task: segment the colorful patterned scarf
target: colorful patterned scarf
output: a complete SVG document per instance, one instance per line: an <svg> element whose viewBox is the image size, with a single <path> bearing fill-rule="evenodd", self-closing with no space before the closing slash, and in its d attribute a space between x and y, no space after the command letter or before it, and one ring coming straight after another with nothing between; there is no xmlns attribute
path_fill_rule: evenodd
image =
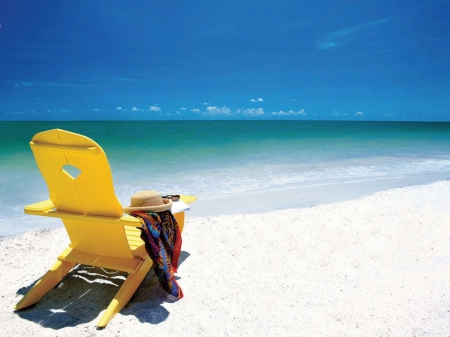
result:
<svg viewBox="0 0 450 337"><path fill-rule="evenodd" d="M182 290L174 278L174 273L177 272L178 260L180 255L182 242L180 229L174 217L170 211L165 211L156 213L152 212L147 213L141 212L134 212L129 215L139 218L143 228L141 230L141 238L145 243L145 248L153 263L153 267L158 278L160 284L165 291L178 298L182 298L183 294Z"/></svg>

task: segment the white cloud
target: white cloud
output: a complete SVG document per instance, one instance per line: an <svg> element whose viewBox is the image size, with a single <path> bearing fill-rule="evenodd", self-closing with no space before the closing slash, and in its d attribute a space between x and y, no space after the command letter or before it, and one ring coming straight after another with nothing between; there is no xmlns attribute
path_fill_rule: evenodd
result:
<svg viewBox="0 0 450 337"><path fill-rule="evenodd" d="M263 102L264 101L263 98L259 98L255 99L250 99L251 102Z"/></svg>
<svg viewBox="0 0 450 337"><path fill-rule="evenodd" d="M12 82L7 82L8 84L12 84L16 87L31 87L35 86L44 87L58 87L77 88L89 88L98 87L98 85L84 84L63 83L45 82L41 82L21 81L16 81Z"/></svg>
<svg viewBox="0 0 450 337"><path fill-rule="evenodd" d="M120 107L116 107L116 110L122 110L122 107L118 106Z"/></svg>
<svg viewBox="0 0 450 337"><path fill-rule="evenodd" d="M359 111L354 114L357 116L363 116L366 114L361 111Z"/></svg>
<svg viewBox="0 0 450 337"><path fill-rule="evenodd" d="M335 111L331 114L329 115L334 116L346 116L349 114L347 113L342 113Z"/></svg>
<svg viewBox="0 0 450 337"><path fill-rule="evenodd" d="M184 110L188 110L184 107L182 107L181 110L186 111Z"/></svg>
<svg viewBox="0 0 450 337"><path fill-rule="evenodd" d="M190 110L192 112L199 113L200 111L200 109L195 108Z"/></svg>
<svg viewBox="0 0 450 337"><path fill-rule="evenodd" d="M151 111L160 112L161 110L162 109L158 106L154 105L150 106L149 107L149 111Z"/></svg>
<svg viewBox="0 0 450 337"><path fill-rule="evenodd" d="M130 110L135 111L140 111L140 109L136 107L134 107Z"/></svg>
<svg viewBox="0 0 450 337"><path fill-rule="evenodd" d="M222 107L212 106L208 106L203 114L203 116L218 116L222 115L223 116L227 116L231 114L232 112L230 108L224 106Z"/></svg>
<svg viewBox="0 0 450 337"><path fill-rule="evenodd" d="M366 37L365 33L367 29L375 27L384 24L390 20L386 18L380 20L372 21L368 23L351 27L344 29L334 31L327 34L322 37L316 41L316 48L323 50L329 50L339 46L345 45L356 41L365 39Z"/></svg>
<svg viewBox="0 0 450 337"><path fill-rule="evenodd" d="M34 86L34 83L33 82L23 81L19 81L21 82L16 82L15 81L14 86L18 87L22 86L25 87L29 87Z"/></svg>
<svg viewBox="0 0 450 337"><path fill-rule="evenodd" d="M252 108L250 109L246 109L242 111L242 114L246 116L260 116L265 115L264 110L261 108L255 109L257 108Z"/></svg>
<svg viewBox="0 0 450 337"><path fill-rule="evenodd" d="M181 116L181 113L179 111L175 111L172 113L168 112L164 115L169 116Z"/></svg>
<svg viewBox="0 0 450 337"><path fill-rule="evenodd" d="M204 102L203 105L211 105L211 103Z"/></svg>
<svg viewBox="0 0 450 337"><path fill-rule="evenodd" d="M144 82L144 81L136 79L130 78L116 77L118 78L112 78L119 81L130 82Z"/></svg>
<svg viewBox="0 0 450 337"><path fill-rule="evenodd" d="M285 116L302 116L307 115L307 114L304 109L302 109L298 111L291 110L287 111L272 112L272 115Z"/></svg>

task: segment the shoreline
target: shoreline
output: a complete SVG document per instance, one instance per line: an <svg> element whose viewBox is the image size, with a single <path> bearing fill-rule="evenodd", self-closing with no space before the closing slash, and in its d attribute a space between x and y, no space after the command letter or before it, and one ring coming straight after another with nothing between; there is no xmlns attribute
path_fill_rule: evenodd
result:
<svg viewBox="0 0 450 337"><path fill-rule="evenodd" d="M397 177L387 177L345 182L330 183L301 187L286 188L260 191L253 191L245 193L207 199L199 199L193 205L190 211L186 212L187 219L199 217L224 215L229 214L253 214L257 213L308 207L358 199L381 191L412 186L425 185L440 181L446 181L450 179L450 172L432 172L434 173L417 174L413 174Z"/></svg>
<svg viewBox="0 0 450 337"><path fill-rule="evenodd" d="M74 268L62 282L33 307L16 313L12 308L21 296L55 261L58 254L69 243L64 228L30 231L22 235L0 239L1 278L0 321L5 335L94 336L133 336L146 329L153 334L214 335L284 335L288 334L333 335L422 335L445 336L449 330L450 290L447 285L450 274L450 181L445 180L429 184L384 190L355 200L318 205L305 208L256 213L188 218L183 235L181 262L177 277L186 297L175 302L160 289L156 280L149 273L130 302L108 325L104 331L95 329L95 323L122 281L119 275L89 267Z"/></svg>
<svg viewBox="0 0 450 337"><path fill-rule="evenodd" d="M270 189L210 198L206 199L200 198L192 204L191 210L186 212L186 219L191 219L231 214L253 214L257 213L308 207L358 199L385 190L396 188L429 184L440 181L450 180L450 172L434 172L422 174L412 174L399 177L387 177L345 182L328 183L302 187ZM0 239L22 235L29 231L63 228L63 224L59 219L22 214L16 218L15 223L20 223L30 221L37 224L31 228L22 230L14 225L14 232L0 235Z"/></svg>

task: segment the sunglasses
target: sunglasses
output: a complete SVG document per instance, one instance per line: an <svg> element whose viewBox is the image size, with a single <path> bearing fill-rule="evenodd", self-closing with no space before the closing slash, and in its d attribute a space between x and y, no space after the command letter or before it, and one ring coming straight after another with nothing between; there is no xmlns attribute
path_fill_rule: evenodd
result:
<svg viewBox="0 0 450 337"><path fill-rule="evenodd" d="M180 195L165 195L167 196L162 196L162 198L171 199L173 201L179 201L180 199Z"/></svg>

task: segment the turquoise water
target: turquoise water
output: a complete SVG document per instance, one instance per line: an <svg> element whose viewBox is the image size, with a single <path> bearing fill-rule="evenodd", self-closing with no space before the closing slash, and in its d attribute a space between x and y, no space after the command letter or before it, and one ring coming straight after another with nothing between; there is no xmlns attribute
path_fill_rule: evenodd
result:
<svg viewBox="0 0 450 337"><path fill-rule="evenodd" d="M337 182L358 181L436 172L450 172L450 123L367 122L287 121L174 121L128 122L0 122L0 183L2 187L0 194L0 236L20 233L29 229L55 226L61 224L51 219L23 215L23 206L48 198L46 187L35 164L34 159L28 144L35 133L54 128L59 128L83 134L93 139L102 146L108 156L113 174L117 195L122 204L128 204L131 194L144 189L154 189L164 193L194 194L204 199L256 191L329 184Z"/></svg>

